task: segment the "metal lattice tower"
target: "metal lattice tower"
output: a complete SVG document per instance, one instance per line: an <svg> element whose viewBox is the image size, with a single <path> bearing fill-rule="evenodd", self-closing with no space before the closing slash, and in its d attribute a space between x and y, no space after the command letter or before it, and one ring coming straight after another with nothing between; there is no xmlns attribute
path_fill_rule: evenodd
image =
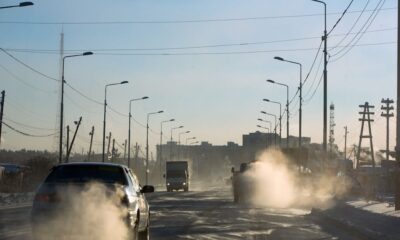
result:
<svg viewBox="0 0 400 240"><path fill-rule="evenodd" d="M335 141L334 134L334 127L336 126L334 118L334 110L335 108L333 103L331 103L330 108L330 117L329 134L329 147L331 152L333 149L333 145Z"/></svg>

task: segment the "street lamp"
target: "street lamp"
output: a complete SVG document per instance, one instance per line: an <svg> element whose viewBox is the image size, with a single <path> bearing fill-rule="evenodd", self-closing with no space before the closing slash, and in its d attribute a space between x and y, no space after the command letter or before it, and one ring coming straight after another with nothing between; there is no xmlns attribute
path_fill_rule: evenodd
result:
<svg viewBox="0 0 400 240"><path fill-rule="evenodd" d="M303 85L302 80L302 64L298 62L287 60L281 57L276 56L274 59L281 61L290 63L298 65L300 69L300 74L299 93L299 101L300 99L299 108L299 148L301 147L302 135L302 89Z"/></svg>
<svg viewBox="0 0 400 240"><path fill-rule="evenodd" d="M267 136L266 139L266 147L267 149L269 145L268 142L268 134L270 131L270 129L266 127L260 126L262 125L257 125L257 127L263 129L267 130L266 135ZM262 119L257 119L260 120L262 121Z"/></svg>
<svg viewBox="0 0 400 240"><path fill-rule="evenodd" d="M190 137L192 138L188 137L190 138L186 138L185 146L186 145L188 144L188 140L194 140L197 138L195 137Z"/></svg>
<svg viewBox="0 0 400 240"><path fill-rule="evenodd" d="M135 101L149 99L147 98L149 97L145 96L141 98L131 99L129 102L129 119L128 136L128 166L130 169L130 156L131 140L131 120L132 116L131 111L131 103Z"/></svg>
<svg viewBox="0 0 400 240"><path fill-rule="evenodd" d="M277 142L276 139L276 134L277 136L276 131L276 125L277 127L276 118L277 118L275 114L268 113L264 111L261 111L261 113L266 115L273 116L274 118L274 138L275 146ZM272 131L272 128L271 129Z"/></svg>
<svg viewBox="0 0 400 240"><path fill-rule="evenodd" d="M282 120L281 122L282 118L281 107L281 103L279 102L274 101L267 99L263 99L263 101L270 102L275 104L279 104L280 109L279 120L280 131L279 136L280 134L280 144L281 146L282 130Z"/></svg>
<svg viewBox="0 0 400 240"><path fill-rule="evenodd" d="M199 141L195 141L195 142L190 143L190 145L194 145L199 143Z"/></svg>
<svg viewBox="0 0 400 240"><path fill-rule="evenodd" d="M181 135L186 134L191 132L189 131L184 131L186 132L182 132L178 134L178 143L180 146L181 142L180 141Z"/></svg>
<svg viewBox="0 0 400 240"><path fill-rule="evenodd" d="M105 142L106 124L106 117L107 97L107 87L112 86L126 84L129 82L127 81L121 81L123 82L114 83L105 85L105 90L104 107L104 111L103 128L103 135L102 158L102 162L105 162ZM109 140L110 142L110 139Z"/></svg>
<svg viewBox="0 0 400 240"><path fill-rule="evenodd" d="M156 114L160 114L164 112L165 111L160 110L160 111L148 113L147 116L146 139L146 185L148 184L148 180L149 166L149 145L148 138L149 124L149 120L150 116Z"/></svg>
<svg viewBox="0 0 400 240"><path fill-rule="evenodd" d="M323 148L326 154L327 148L327 110L328 106L327 99L327 54L328 56L327 47L328 34L327 31L327 5L324 1L316 0L312 0L312 1L320 3L324 5L324 37L323 35L322 39L324 42L324 82L323 87L324 91L323 98Z"/></svg>
<svg viewBox="0 0 400 240"><path fill-rule="evenodd" d="M163 124L169 122L174 122L175 120L176 119L171 119L169 120L161 121L160 126L160 153L159 151L160 158L159 156L160 161L159 166L160 164L160 179L163 179L161 178L162 172L162 146L163 130Z"/></svg>
<svg viewBox="0 0 400 240"><path fill-rule="evenodd" d="M6 6L0 7L0 9L12 8L19 7L23 7L30 6L34 5L33 2L21 2L17 5Z"/></svg>
<svg viewBox="0 0 400 240"><path fill-rule="evenodd" d="M268 79L267 82L274 84L280 85L286 87L287 91L287 100L286 107L287 121L286 125L287 129L286 131L287 139L286 143L287 149L289 146L289 115L289 86L285 84L279 82L273 81L275 80Z"/></svg>
<svg viewBox="0 0 400 240"><path fill-rule="evenodd" d="M81 54L80 54L64 56L62 60L62 73L61 90L61 94L60 113L60 130L59 149L59 163L62 163L62 152L63 154L62 145L63 132L64 112L64 85L66 81L65 80L64 74L65 70L65 59L75 57L86 56L94 54L91 52L85 52Z"/></svg>
<svg viewBox="0 0 400 240"><path fill-rule="evenodd" d="M170 148L170 162L172 159L172 149L173 135L173 130L180 129L184 127L185 126L180 125L182 126L176 127L171 128L171 133Z"/></svg>

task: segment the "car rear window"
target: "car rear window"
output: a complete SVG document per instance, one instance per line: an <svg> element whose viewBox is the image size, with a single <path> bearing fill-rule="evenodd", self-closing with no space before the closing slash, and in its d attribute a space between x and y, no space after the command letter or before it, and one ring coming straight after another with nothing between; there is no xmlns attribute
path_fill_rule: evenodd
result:
<svg viewBox="0 0 400 240"><path fill-rule="evenodd" d="M127 181L124 173L122 168L118 166L91 165L67 165L65 166L59 166L54 169L47 178L45 182L49 183L56 182L75 182L79 183L93 181L116 184L127 185Z"/></svg>

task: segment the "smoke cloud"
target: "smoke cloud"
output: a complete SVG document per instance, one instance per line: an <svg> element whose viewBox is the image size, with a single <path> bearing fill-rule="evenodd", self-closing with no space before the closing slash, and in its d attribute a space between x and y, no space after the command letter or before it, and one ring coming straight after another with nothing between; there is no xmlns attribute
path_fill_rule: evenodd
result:
<svg viewBox="0 0 400 240"><path fill-rule="evenodd" d="M82 187L69 187L59 195L61 203L59 208L55 214L45 222L38 226L36 234L37 239L78 239L87 240L91 239L96 240L127 240L129 231L125 222L127 210L122 205L123 192L121 188L115 185L113 189L99 183L89 183Z"/></svg>
<svg viewBox="0 0 400 240"><path fill-rule="evenodd" d="M255 205L267 207L280 208L298 207L305 208L330 208L334 203L334 198L343 196L350 187L345 181L339 181L337 177L321 174L300 173L298 169L289 161L281 151L277 150L268 150L261 153L258 157L256 161L251 164L250 169L243 173L241 182L247 193L249 202Z"/></svg>

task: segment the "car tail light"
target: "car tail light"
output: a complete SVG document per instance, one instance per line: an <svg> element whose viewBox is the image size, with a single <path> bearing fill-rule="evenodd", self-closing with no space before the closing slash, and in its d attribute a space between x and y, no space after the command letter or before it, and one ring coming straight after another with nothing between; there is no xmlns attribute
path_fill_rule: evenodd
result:
<svg viewBox="0 0 400 240"><path fill-rule="evenodd" d="M35 201L40 202L60 202L61 199L55 194L48 194L42 193L38 193L35 197Z"/></svg>

